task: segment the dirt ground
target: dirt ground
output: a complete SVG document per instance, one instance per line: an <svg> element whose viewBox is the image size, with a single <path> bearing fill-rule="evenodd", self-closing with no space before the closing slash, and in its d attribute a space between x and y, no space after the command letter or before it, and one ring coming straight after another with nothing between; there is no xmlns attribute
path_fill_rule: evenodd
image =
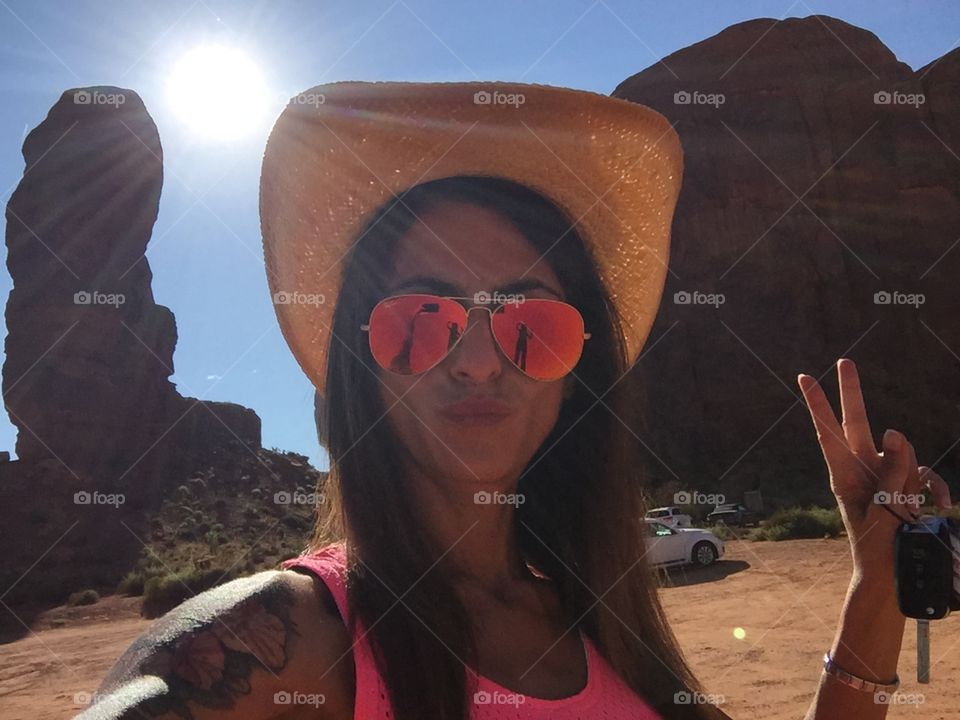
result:
<svg viewBox="0 0 960 720"><path fill-rule="evenodd" d="M804 716L819 680L823 653L831 646L850 575L851 564L847 539L829 540L798 540L778 542L728 542L725 558L712 569L688 571L672 570L669 576L676 586L663 589L664 604L678 639L707 693L723 696L722 709L734 719L796 720ZM891 704L887 718L960 719L960 613L930 624L930 683L917 683L916 622L907 619L898 670L901 680L899 705ZM736 628L743 628L742 640L733 634Z"/></svg>
<svg viewBox="0 0 960 720"><path fill-rule="evenodd" d="M662 595L676 635L709 694L721 697L723 709L734 719L784 720L802 718L818 682L823 652L830 646L849 577L849 553L846 539L836 540L801 540L772 543L729 542L724 560L707 570L671 570ZM4 720L52 720L72 717L82 710L83 693L93 692L115 659L150 622L139 617L137 599L110 597L90 607L58 608L39 615L31 623L31 632L15 642L0 645L0 717ZM931 683L922 685L916 682L916 624L908 620L900 659L901 693L923 703L891 705L888 718L960 719L960 614L931 623Z"/></svg>

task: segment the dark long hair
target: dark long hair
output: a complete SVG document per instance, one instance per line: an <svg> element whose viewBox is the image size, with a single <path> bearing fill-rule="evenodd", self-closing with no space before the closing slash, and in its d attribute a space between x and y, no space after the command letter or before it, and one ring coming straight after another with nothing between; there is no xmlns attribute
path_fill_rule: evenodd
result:
<svg viewBox="0 0 960 720"><path fill-rule="evenodd" d="M628 368L618 316L591 256L567 215L536 191L503 178L457 176L423 183L392 200L371 217L345 263L329 352L325 402L318 403L318 428L324 428L332 466L322 489L327 497L310 546L311 551L345 539L348 553L348 595L353 619L366 625L380 674L388 688L397 720L464 720L475 684L464 663L476 671L476 649L467 611L440 567L430 568L443 550L432 546L400 470L402 450L384 419L374 362L360 327L385 292L398 240L432 204L447 201L466 202L498 211L522 233L563 282L568 301L579 309L592 336L575 371L574 390L562 405L556 425L521 474L518 490L527 500L516 509L517 530L525 559L555 581L567 619L586 633L626 683L664 715L673 718L710 718L713 708L702 704L676 704L675 693L701 691L683 658L658 599L655 579L642 554L643 479L634 440L615 416L628 417L628 382L619 382Z"/></svg>

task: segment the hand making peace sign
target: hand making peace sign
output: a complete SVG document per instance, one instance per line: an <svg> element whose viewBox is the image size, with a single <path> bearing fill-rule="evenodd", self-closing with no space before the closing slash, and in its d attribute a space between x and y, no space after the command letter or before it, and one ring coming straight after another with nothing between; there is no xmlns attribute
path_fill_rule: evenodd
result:
<svg viewBox="0 0 960 720"><path fill-rule="evenodd" d="M900 523L879 501L887 501L888 508L906 520L919 507L915 497L928 488L940 508L950 508L949 490L943 478L926 466L918 466L913 446L902 433L888 429L884 435L882 452L877 451L866 413L856 365L852 360L842 358L837 362L843 419L841 427L822 389L814 377L802 374L798 376L798 382L810 412L830 475L831 489L836 497L852 549L855 571L864 575L893 580L895 531Z"/></svg>

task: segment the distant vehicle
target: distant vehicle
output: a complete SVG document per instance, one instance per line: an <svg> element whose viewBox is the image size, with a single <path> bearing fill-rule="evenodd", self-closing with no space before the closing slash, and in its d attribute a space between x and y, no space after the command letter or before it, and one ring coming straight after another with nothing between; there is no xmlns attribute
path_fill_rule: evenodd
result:
<svg viewBox="0 0 960 720"><path fill-rule="evenodd" d="M657 521L645 519L645 545L648 561L651 565L658 566L693 564L704 567L708 566L724 555L724 542L708 530L689 528L673 528Z"/></svg>
<svg viewBox="0 0 960 720"><path fill-rule="evenodd" d="M760 517L758 513L740 504L723 504L716 507L707 517L707 522L711 524L723 524L733 526L759 526Z"/></svg>
<svg viewBox="0 0 960 720"><path fill-rule="evenodd" d="M645 515L645 519L654 520L670 527L681 528L688 528L692 527L692 520L690 515L683 513L679 507L671 506L650 509Z"/></svg>

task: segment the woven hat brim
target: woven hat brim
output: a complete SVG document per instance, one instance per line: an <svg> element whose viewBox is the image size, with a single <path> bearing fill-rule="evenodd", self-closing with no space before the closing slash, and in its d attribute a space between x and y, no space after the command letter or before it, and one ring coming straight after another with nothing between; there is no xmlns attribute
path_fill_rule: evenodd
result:
<svg viewBox="0 0 960 720"><path fill-rule="evenodd" d="M434 83L382 82L340 82L313 87L292 99L276 121L266 145L260 183L260 216L268 283L281 330L298 363L322 395L324 388L333 312L341 284L342 263L373 211L415 184L457 175L481 175L511 179L538 191L565 211L585 240L620 315L629 362L639 355L657 312L667 272L672 219L682 181L683 157L679 138L667 119L647 106L586 91L535 84L500 82Z"/></svg>

